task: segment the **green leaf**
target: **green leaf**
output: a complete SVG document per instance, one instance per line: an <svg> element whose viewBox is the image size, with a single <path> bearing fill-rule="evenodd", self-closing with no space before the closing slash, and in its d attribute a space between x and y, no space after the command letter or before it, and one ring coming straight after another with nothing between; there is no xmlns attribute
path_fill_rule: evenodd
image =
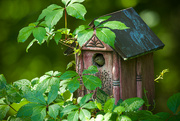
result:
<svg viewBox="0 0 180 121"><path fill-rule="evenodd" d="M75 18L85 20L84 17L84 16L86 13L87 12L85 8L82 4L76 3L72 4L71 4L66 7L66 8L68 15L75 17Z"/></svg>
<svg viewBox="0 0 180 121"><path fill-rule="evenodd" d="M47 103L48 105L55 100L58 94L59 86L60 85L52 85L51 88L50 93L49 91Z"/></svg>
<svg viewBox="0 0 180 121"><path fill-rule="evenodd" d="M111 16L104 16L99 18L94 21L94 25L97 27L101 22L108 20Z"/></svg>
<svg viewBox="0 0 180 121"><path fill-rule="evenodd" d="M104 115L104 121L109 121L112 115L112 113L108 112Z"/></svg>
<svg viewBox="0 0 180 121"><path fill-rule="evenodd" d="M90 94L87 94L83 97L82 98L79 103L80 107L82 106L92 97L93 93L88 93Z"/></svg>
<svg viewBox="0 0 180 121"><path fill-rule="evenodd" d="M8 105L0 105L0 120L4 119L6 115L10 108Z"/></svg>
<svg viewBox="0 0 180 121"><path fill-rule="evenodd" d="M175 94L168 99L167 104L168 108L175 114L176 113L178 108L180 105L180 93L177 93Z"/></svg>
<svg viewBox="0 0 180 121"><path fill-rule="evenodd" d="M70 1L69 5L77 2L78 3L84 2L84 0L71 0L71 3Z"/></svg>
<svg viewBox="0 0 180 121"><path fill-rule="evenodd" d="M13 86L17 87L21 90L22 90L23 95L24 94L32 89L30 89L31 85L31 82L29 80L25 79L23 79L13 82Z"/></svg>
<svg viewBox="0 0 180 121"><path fill-rule="evenodd" d="M31 117L31 121L43 121L46 115L46 106L39 105L33 108L33 112Z"/></svg>
<svg viewBox="0 0 180 121"><path fill-rule="evenodd" d="M31 34L33 31L34 27L32 26L27 26L29 27L25 27L20 30L18 36L18 42L25 42Z"/></svg>
<svg viewBox="0 0 180 121"><path fill-rule="evenodd" d="M117 121L133 121L127 116L123 115L119 117L118 117Z"/></svg>
<svg viewBox="0 0 180 121"><path fill-rule="evenodd" d="M70 92L72 93L77 90L80 86L80 83L78 79L81 78L79 76L74 78L72 78L74 79L70 81L67 86Z"/></svg>
<svg viewBox="0 0 180 121"><path fill-rule="evenodd" d="M74 65L76 65L75 61L74 60L70 62L69 62L66 69L67 70Z"/></svg>
<svg viewBox="0 0 180 121"><path fill-rule="evenodd" d="M66 71L65 73L61 75L60 79L63 80L69 79L78 75L75 71Z"/></svg>
<svg viewBox="0 0 180 121"><path fill-rule="evenodd" d="M97 115L95 121L105 121L103 120L104 118L102 114L98 114L100 115Z"/></svg>
<svg viewBox="0 0 180 121"><path fill-rule="evenodd" d="M47 26L52 28L53 26L57 24L58 21L62 18L64 9L62 8L60 9L59 9L51 11L51 13L47 15L45 19Z"/></svg>
<svg viewBox="0 0 180 121"><path fill-rule="evenodd" d="M115 99L114 98L110 98L105 104L104 107L104 111L105 113L109 112L113 112L112 111L115 105Z"/></svg>
<svg viewBox="0 0 180 121"><path fill-rule="evenodd" d="M45 28L41 27L36 27L38 28L34 28L33 32L33 36L37 39L40 44L42 44L44 38L46 34L46 32Z"/></svg>
<svg viewBox="0 0 180 121"><path fill-rule="evenodd" d="M82 74L94 74L98 72L98 70L97 66L89 66L88 69L85 69Z"/></svg>
<svg viewBox="0 0 180 121"><path fill-rule="evenodd" d="M102 84L101 80L97 77L92 75L83 75L82 78L83 78L83 82L86 88L90 90L94 90L98 87L100 87L101 89Z"/></svg>
<svg viewBox="0 0 180 121"><path fill-rule="evenodd" d="M51 105L48 107L49 111L49 116L53 117L55 120L58 114L59 114L60 106L58 104L54 104L52 105Z"/></svg>
<svg viewBox="0 0 180 121"><path fill-rule="evenodd" d="M57 32L54 37L54 39L57 45L58 45L60 38L61 40L62 34L59 32Z"/></svg>
<svg viewBox="0 0 180 121"><path fill-rule="evenodd" d="M61 32L61 34L69 34L70 30L71 29L66 28L62 28L57 30L59 32Z"/></svg>
<svg viewBox="0 0 180 121"><path fill-rule="evenodd" d="M30 48L34 43L35 42L39 42L35 39L33 39L28 45L26 49L26 51L27 53Z"/></svg>
<svg viewBox="0 0 180 121"><path fill-rule="evenodd" d="M99 26L102 27L107 27L111 29L115 29L120 30L129 29L129 27L128 27L123 23L119 21L110 21L106 22Z"/></svg>
<svg viewBox="0 0 180 121"><path fill-rule="evenodd" d="M159 118L165 121L168 119L169 119L169 118L171 114L170 114L166 112L160 112L154 115L160 116L159 117Z"/></svg>
<svg viewBox="0 0 180 121"><path fill-rule="evenodd" d="M93 109L97 108L94 102L90 102L85 104L81 107L84 108L89 109Z"/></svg>
<svg viewBox="0 0 180 121"><path fill-rule="evenodd" d="M68 121L78 121L78 110L76 111L71 112L68 116Z"/></svg>
<svg viewBox="0 0 180 121"><path fill-rule="evenodd" d="M31 121L30 117L21 117L23 118L13 116L9 116L7 120L8 121Z"/></svg>
<svg viewBox="0 0 180 121"><path fill-rule="evenodd" d="M55 4L51 4L53 5L49 5L46 9L45 8L39 16L38 20L36 21L38 21L44 18L44 17L49 15L49 13L50 15L52 11L59 8L59 9L62 8L62 7Z"/></svg>
<svg viewBox="0 0 180 121"><path fill-rule="evenodd" d="M73 94L68 90L67 90L63 93L63 97L65 101L72 99Z"/></svg>
<svg viewBox="0 0 180 121"><path fill-rule="evenodd" d="M93 29L88 29L86 30L85 30L78 32L78 36L77 40L80 46L82 47L83 44L85 44L85 42L89 40L93 35Z"/></svg>
<svg viewBox="0 0 180 121"><path fill-rule="evenodd" d="M9 102L14 103L19 103L20 102L22 98L20 94L17 90L16 88L15 88L11 85L7 85L6 87L7 91L6 89L7 94L7 98Z"/></svg>
<svg viewBox="0 0 180 121"><path fill-rule="evenodd" d="M62 2L66 7L67 5L71 0L62 0Z"/></svg>
<svg viewBox="0 0 180 121"><path fill-rule="evenodd" d="M112 47L114 48L114 44L116 36L114 32L113 33L110 29L104 28L97 28L96 31L96 35L98 38L100 40Z"/></svg>
<svg viewBox="0 0 180 121"><path fill-rule="evenodd" d="M81 31L85 30L86 29L90 28L90 26L86 25L80 25L79 27L74 30L73 34L76 35Z"/></svg>
<svg viewBox="0 0 180 121"><path fill-rule="evenodd" d="M26 93L25 96L25 97L28 101L41 104L46 105L46 102L42 93L37 91L30 91Z"/></svg>
<svg viewBox="0 0 180 121"><path fill-rule="evenodd" d="M119 114L123 114L121 113L125 111L125 108L121 106L116 107L113 111L113 112L117 112Z"/></svg>
<svg viewBox="0 0 180 121"><path fill-rule="evenodd" d="M90 119L91 115L91 114L88 110L84 109L81 109L80 112L79 117L81 121L85 121L89 119Z"/></svg>
<svg viewBox="0 0 180 121"><path fill-rule="evenodd" d="M59 77L54 76L54 73L53 75L49 76L51 75L45 75L40 78L39 83L37 86L38 92L44 93L48 88L49 90L52 85L59 85L60 81Z"/></svg>
<svg viewBox="0 0 180 121"><path fill-rule="evenodd" d="M33 22L35 23L31 23L27 26L31 26L36 27L37 26L39 22Z"/></svg>
<svg viewBox="0 0 180 121"><path fill-rule="evenodd" d="M1 89L5 88L7 83L5 78L3 74L1 74L0 77L0 89Z"/></svg>
<svg viewBox="0 0 180 121"><path fill-rule="evenodd" d="M143 99L142 99L138 97L133 97L135 98L131 98L124 100L121 104L121 106L125 107L125 109L127 112L132 111L137 111L144 103Z"/></svg>
<svg viewBox="0 0 180 121"><path fill-rule="evenodd" d="M61 113L68 114L74 110L78 109L80 108L76 105L69 105L65 107L61 112Z"/></svg>
<svg viewBox="0 0 180 121"><path fill-rule="evenodd" d="M17 117L26 117L31 116L33 112L33 108L37 106L39 106L39 104L33 103L29 103L24 105L18 110L17 115Z"/></svg>

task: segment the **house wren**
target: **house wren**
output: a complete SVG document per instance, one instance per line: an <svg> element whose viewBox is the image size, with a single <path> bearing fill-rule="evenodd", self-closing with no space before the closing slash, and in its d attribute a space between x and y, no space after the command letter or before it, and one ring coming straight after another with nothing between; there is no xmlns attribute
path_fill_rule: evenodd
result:
<svg viewBox="0 0 180 121"><path fill-rule="evenodd" d="M102 54L100 54L96 55L96 57L94 58L94 62L99 66L103 66L105 64L105 60Z"/></svg>

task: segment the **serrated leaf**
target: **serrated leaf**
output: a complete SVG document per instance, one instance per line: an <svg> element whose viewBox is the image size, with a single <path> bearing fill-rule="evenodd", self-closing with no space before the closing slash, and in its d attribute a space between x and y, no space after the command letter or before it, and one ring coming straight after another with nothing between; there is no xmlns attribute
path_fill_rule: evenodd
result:
<svg viewBox="0 0 180 121"><path fill-rule="evenodd" d="M75 17L75 18L85 20L84 17L84 16L86 13L87 12L85 8L82 4L76 3L72 4L71 4L66 7L66 8L68 15Z"/></svg>
<svg viewBox="0 0 180 121"><path fill-rule="evenodd" d="M55 120L58 114L59 114L60 106L58 104L54 104L52 105L51 105L48 107L49 111L49 116L53 117Z"/></svg>
<svg viewBox="0 0 180 121"><path fill-rule="evenodd" d="M101 89L102 84L101 80L97 77L92 75L84 75L82 76L83 82L86 88L90 90L94 90L98 87L100 87Z"/></svg>
<svg viewBox="0 0 180 121"><path fill-rule="evenodd" d="M62 113L67 114L73 111L74 110L78 109L80 108L76 105L69 105L65 107L61 112Z"/></svg>
<svg viewBox="0 0 180 121"><path fill-rule="evenodd" d="M31 90L30 88L31 86L31 82L29 80L25 79L23 79L13 82L13 86L17 87L22 90L22 92L23 94Z"/></svg>
<svg viewBox="0 0 180 121"><path fill-rule="evenodd" d="M89 109L93 109L97 108L94 102L90 102L85 104L81 107L84 108Z"/></svg>
<svg viewBox="0 0 180 121"><path fill-rule="evenodd" d="M176 113L178 108L180 105L180 93L177 93L175 94L168 99L167 104L168 108L175 114Z"/></svg>
<svg viewBox="0 0 180 121"><path fill-rule="evenodd" d="M72 93L78 89L80 87L80 83L78 79L81 77L74 77L76 78L72 78L74 79L70 81L67 86L70 92Z"/></svg>
<svg viewBox="0 0 180 121"><path fill-rule="evenodd" d="M74 111L69 114L67 119L69 120L67 121L78 121L78 116L79 118L78 111L79 110L75 111Z"/></svg>
<svg viewBox="0 0 180 121"><path fill-rule="evenodd" d="M37 42L36 38L35 40L34 38L28 45L26 49L26 51L27 53L30 48L31 47L33 47L31 46L35 43L33 42Z"/></svg>
<svg viewBox="0 0 180 121"><path fill-rule="evenodd" d="M32 102L41 104L46 105L46 102L42 93L37 91L30 91L26 93L24 97L29 101Z"/></svg>
<svg viewBox="0 0 180 121"><path fill-rule="evenodd" d="M65 73L61 75L60 79L63 80L69 79L78 75L75 71L66 71Z"/></svg>
<svg viewBox="0 0 180 121"><path fill-rule="evenodd" d="M81 31L86 30L84 29L91 28L87 25L80 25L79 27L74 30L73 34L76 35Z"/></svg>
<svg viewBox="0 0 180 121"><path fill-rule="evenodd" d="M18 36L18 42L25 42L31 34L33 31L34 27L32 26L27 26L29 27L25 27L20 30Z"/></svg>
<svg viewBox="0 0 180 121"><path fill-rule="evenodd" d="M31 116L33 112L33 108L37 106L39 106L39 104L33 103L27 103L29 104L24 105L19 109L17 113L17 117L26 117Z"/></svg>
<svg viewBox="0 0 180 121"><path fill-rule="evenodd" d="M58 94L59 86L60 85L52 85L51 88L50 93L49 91L47 103L48 105L55 100Z"/></svg>
<svg viewBox="0 0 180 121"><path fill-rule="evenodd" d="M71 67L76 64L74 60L70 62L69 62L67 66L66 70L70 68Z"/></svg>
<svg viewBox="0 0 180 121"><path fill-rule="evenodd" d="M88 110L84 109L81 109L80 112L79 117L81 121L85 121L89 119L90 119L91 115L91 114Z"/></svg>
<svg viewBox="0 0 180 121"><path fill-rule="evenodd" d="M71 0L71 3L70 1L69 5L77 2L77 3L81 3L85 1L83 0Z"/></svg>
<svg viewBox="0 0 180 121"><path fill-rule="evenodd" d="M59 77L53 76L55 75L51 76L49 75L45 75L41 77L38 85L37 86L38 92L39 92L43 93L53 85L59 85L60 81Z"/></svg>
<svg viewBox="0 0 180 121"><path fill-rule="evenodd" d="M107 22L106 22L100 25L100 27L107 27L111 29L115 29L120 30L129 29L129 27L128 27L123 23L119 21L109 21Z"/></svg>
<svg viewBox="0 0 180 121"><path fill-rule="evenodd" d="M83 96L79 103L80 106L82 106L92 97L93 93L88 93L90 94L85 94L87 95Z"/></svg>
<svg viewBox="0 0 180 121"><path fill-rule="evenodd" d="M11 85L7 85L6 87L7 97L8 101L12 103L19 103L20 102L22 98L20 93L18 92L16 88L15 88Z"/></svg>
<svg viewBox="0 0 180 121"><path fill-rule="evenodd" d="M46 34L46 32L45 28L41 27L36 27L38 28L34 28L33 31L33 36L37 39L40 44L42 44L44 38Z"/></svg>
<svg viewBox="0 0 180 121"><path fill-rule="evenodd" d="M97 66L89 66L88 69L85 69L82 74L94 74L98 72L98 70Z"/></svg>
<svg viewBox="0 0 180 121"><path fill-rule="evenodd" d="M77 40L80 46L82 47L83 44L90 39L93 35L93 29L88 29L86 30L85 30L78 32L78 36Z"/></svg>
<svg viewBox="0 0 180 121"><path fill-rule="evenodd" d="M114 44L116 36L114 32L113 33L110 29L104 28L97 28L96 31L96 35L98 38L100 40L112 47L114 48Z"/></svg>
<svg viewBox="0 0 180 121"><path fill-rule="evenodd" d="M0 105L0 120L4 119L6 115L10 108L8 105Z"/></svg>
<svg viewBox="0 0 180 121"><path fill-rule="evenodd" d="M38 20L36 21L38 21L44 18L44 17L50 15L48 14L52 14L50 13L55 9L56 9L60 8L58 9L62 8L62 7L55 4L51 4L53 5L50 5L42 11L42 12L39 16Z"/></svg>
<svg viewBox="0 0 180 121"><path fill-rule="evenodd" d="M135 98L131 98L124 100L121 104L121 106L125 107L125 109L127 112L132 111L137 111L144 103L143 99L142 99L138 97L133 97Z"/></svg>
<svg viewBox="0 0 180 121"><path fill-rule="evenodd" d="M62 2L66 7L67 5L70 1L71 0L69 0L62 0Z"/></svg>
<svg viewBox="0 0 180 121"><path fill-rule="evenodd" d="M33 108L33 112L31 117L31 121L38 121L36 120L41 121L43 121L46 115L46 106L39 105Z"/></svg>
<svg viewBox="0 0 180 121"><path fill-rule="evenodd" d="M60 38L61 40L62 34L59 32L55 34L54 39L57 45L58 45Z"/></svg>
<svg viewBox="0 0 180 121"><path fill-rule="evenodd" d="M58 21L62 18L64 9L62 8L60 9L54 10L48 15L47 15L45 19L47 26L52 28L53 26L57 24Z"/></svg>
<svg viewBox="0 0 180 121"><path fill-rule="evenodd" d="M105 113L109 112L113 112L112 111L115 105L115 99L114 98L110 98L105 104L104 107L104 111Z"/></svg>
<svg viewBox="0 0 180 121"><path fill-rule="evenodd" d="M101 22L108 20L111 16L104 16L99 18L94 21L94 25L97 27Z"/></svg>

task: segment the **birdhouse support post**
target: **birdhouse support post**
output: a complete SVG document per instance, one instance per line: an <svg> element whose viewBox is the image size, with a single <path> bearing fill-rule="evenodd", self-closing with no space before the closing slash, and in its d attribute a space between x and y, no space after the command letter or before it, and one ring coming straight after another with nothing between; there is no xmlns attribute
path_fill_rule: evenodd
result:
<svg viewBox="0 0 180 121"><path fill-rule="evenodd" d="M115 52L113 52L113 62L112 75L113 83L112 81L113 89L113 95L115 99L115 103L116 105L119 100L120 98L120 82L119 78L120 80L119 66L119 57L117 53Z"/></svg>

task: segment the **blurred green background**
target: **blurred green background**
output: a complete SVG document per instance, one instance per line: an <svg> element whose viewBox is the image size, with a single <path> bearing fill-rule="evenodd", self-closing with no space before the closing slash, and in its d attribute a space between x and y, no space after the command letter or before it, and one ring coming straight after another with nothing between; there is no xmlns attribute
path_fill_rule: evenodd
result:
<svg viewBox="0 0 180 121"><path fill-rule="evenodd" d="M59 45L57 46L53 40L48 47L46 44L40 46L35 43L30 49L28 53L25 52L27 46L32 38L23 44L21 43L17 43L17 36L20 29L37 20L38 16L44 8L53 3L62 5L61 0L0 0L0 74L4 74L6 78L9 83L17 80L25 78L30 80L36 77L40 77L42 75L46 72L51 70L64 72L67 64L74 59L74 56L64 56L63 53L66 47ZM88 12L85 17L87 21L77 20L73 19L75 18L68 17L68 28L72 28L72 31L77 27L82 24L87 24L95 18L100 16L106 14L126 8L133 7L154 32L162 41L165 45L164 49L155 52L154 54L155 76L159 74L163 69L169 68L170 72L164 75L164 79L159 82L161 83L156 83L156 108L154 112L161 111L169 111L166 104L168 98L175 93L180 92L180 84L179 77L180 73L179 69L180 65L179 60L180 52L179 47L180 49L180 5L177 0L85 0L84 4ZM57 27L61 28L64 27L64 20L62 19Z"/></svg>

